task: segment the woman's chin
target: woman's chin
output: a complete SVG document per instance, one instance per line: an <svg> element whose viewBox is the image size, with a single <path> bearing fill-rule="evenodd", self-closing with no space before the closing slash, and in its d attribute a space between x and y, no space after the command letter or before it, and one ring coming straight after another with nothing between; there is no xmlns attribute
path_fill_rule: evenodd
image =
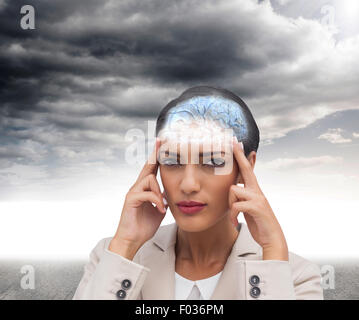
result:
<svg viewBox="0 0 359 320"><path fill-rule="evenodd" d="M181 230L188 232L200 232L205 230L208 229L208 223L202 219L200 219L192 217L192 219L189 219L185 217L177 218L179 217L175 218L176 222L176 223Z"/></svg>

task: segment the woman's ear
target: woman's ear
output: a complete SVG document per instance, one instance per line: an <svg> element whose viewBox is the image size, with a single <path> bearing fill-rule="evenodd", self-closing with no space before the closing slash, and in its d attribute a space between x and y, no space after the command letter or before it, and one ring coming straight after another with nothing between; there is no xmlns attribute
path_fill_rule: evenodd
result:
<svg viewBox="0 0 359 320"><path fill-rule="evenodd" d="M251 165L252 169L253 171L254 169L254 168L256 161L256 153L255 151L251 151L247 158Z"/></svg>

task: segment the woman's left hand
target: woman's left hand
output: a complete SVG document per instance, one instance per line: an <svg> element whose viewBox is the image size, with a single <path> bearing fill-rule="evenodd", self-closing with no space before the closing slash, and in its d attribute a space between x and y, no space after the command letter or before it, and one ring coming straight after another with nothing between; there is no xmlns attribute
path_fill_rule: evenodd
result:
<svg viewBox="0 0 359 320"><path fill-rule="evenodd" d="M238 226L237 216L242 211L247 224L248 228L253 238L263 249L263 260L283 260L288 261L288 249L285 237L272 209L268 201L259 186L251 165L246 157L241 143L234 137L233 144L233 152L243 181L244 187L237 185L231 185L229 193L229 205L231 218L234 225Z"/></svg>

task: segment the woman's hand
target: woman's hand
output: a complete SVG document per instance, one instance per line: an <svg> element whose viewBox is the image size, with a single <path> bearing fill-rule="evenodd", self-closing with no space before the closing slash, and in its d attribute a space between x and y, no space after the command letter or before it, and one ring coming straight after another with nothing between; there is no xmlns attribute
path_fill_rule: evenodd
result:
<svg viewBox="0 0 359 320"><path fill-rule="evenodd" d="M238 225L237 217L239 212L243 212L244 217L247 223L248 228L253 238L263 249L263 260L284 260L288 261L288 247L282 230L268 201L259 186L251 165L245 155L242 143L239 143L235 136L233 142L233 153L238 165L239 170L244 183L244 187L236 185L232 185L229 192L229 205L231 218L234 225Z"/></svg>
<svg viewBox="0 0 359 320"><path fill-rule="evenodd" d="M137 251L145 242L153 237L160 225L166 213L168 206L163 200L164 195L160 192L160 187L156 178L158 167L157 154L161 141L157 138L154 149L134 184L127 193L120 220L116 233L109 246L109 250L124 256L131 260ZM157 206L155 207L151 204L153 203Z"/></svg>

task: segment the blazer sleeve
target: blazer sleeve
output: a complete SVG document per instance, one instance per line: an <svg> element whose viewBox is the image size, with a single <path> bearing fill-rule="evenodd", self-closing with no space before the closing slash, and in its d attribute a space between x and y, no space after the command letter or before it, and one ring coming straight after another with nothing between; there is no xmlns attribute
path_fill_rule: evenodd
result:
<svg viewBox="0 0 359 320"><path fill-rule="evenodd" d="M321 276L319 267L315 264L309 261L302 267L298 274L294 277L289 261L271 260L241 260L239 263L245 290L244 294L244 299L253 300L323 300L323 290L321 284Z"/></svg>
<svg viewBox="0 0 359 320"><path fill-rule="evenodd" d="M89 260L84 267L84 273L72 299L77 300L142 300L141 289L150 270L150 269L144 266L139 263L139 250L132 261L120 255L108 250L108 246L111 238L104 238L98 242L89 255ZM123 286L123 280L126 280Z"/></svg>

